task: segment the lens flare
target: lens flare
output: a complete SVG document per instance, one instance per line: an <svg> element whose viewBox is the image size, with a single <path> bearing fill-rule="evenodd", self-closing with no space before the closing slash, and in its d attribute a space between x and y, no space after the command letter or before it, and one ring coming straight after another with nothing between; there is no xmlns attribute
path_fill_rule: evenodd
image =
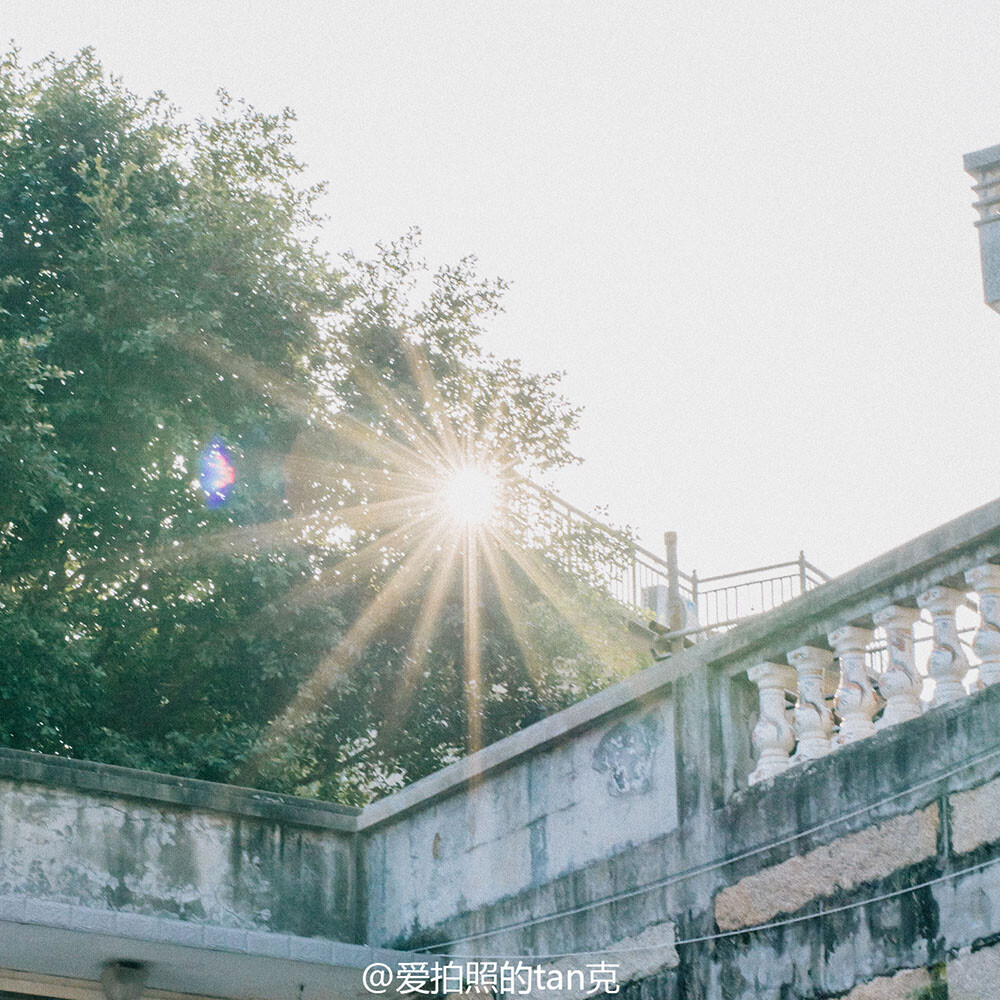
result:
<svg viewBox="0 0 1000 1000"><path fill-rule="evenodd" d="M229 452L220 438L214 438L200 455L200 482L206 498L206 505L211 508L220 506L226 502L236 481L236 471Z"/></svg>
<svg viewBox="0 0 1000 1000"><path fill-rule="evenodd" d="M262 545L284 539L341 539L344 554L285 592L277 609L290 619L298 608L330 601L336 593L377 585L338 644L321 658L241 768L242 781L250 784L289 733L314 721L339 677L355 666L376 636L419 597L419 610L387 721L387 739L405 722L438 630L446 619L456 575L462 579L463 666L467 727L464 749L471 752L483 745L482 583L490 580L502 614L509 618L532 685L544 669L524 622L531 602L544 599L577 634L597 660L605 659L609 636L594 631L594 620L574 590L546 557L545 493L515 472L503 440L509 411L505 402L480 415L471 396L445 401L424 353L400 331L398 343L419 392L418 410L390 392L377 372L361 360L351 370L353 384L385 423L371 424L347 407L313 425L315 400L259 362L218 352L194 340L186 347L220 365L237 365L240 378L302 418L309 425L284 463L285 479L295 487L291 502L295 515L215 532L181 551L158 549L159 558L199 558L206 550L258 554ZM202 451L198 481L209 507L225 505L236 485L236 468L230 451L218 436ZM633 641L621 645L632 656Z"/></svg>
<svg viewBox="0 0 1000 1000"><path fill-rule="evenodd" d="M473 465L466 465L452 471L445 482L442 494L443 505L448 515L454 520L465 526L482 526L489 522L497 510L498 502L497 478L487 469Z"/></svg>

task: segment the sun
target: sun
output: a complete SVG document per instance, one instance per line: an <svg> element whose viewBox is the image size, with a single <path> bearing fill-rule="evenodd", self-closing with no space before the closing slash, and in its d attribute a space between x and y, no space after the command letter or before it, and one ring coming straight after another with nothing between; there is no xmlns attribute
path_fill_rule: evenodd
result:
<svg viewBox="0 0 1000 1000"><path fill-rule="evenodd" d="M592 640L592 621L581 611L574 591L549 563L547 547L563 528L549 530L550 494L515 471L509 453L499 445L506 408L478 414L472 400L459 401L453 413L442 398L427 359L414 343L399 335L419 396L419 410L392 394L362 360L351 369L354 385L380 416L385 426L369 424L348 407L313 426L313 403L257 362L240 360L239 377L271 394L278 384L284 404L310 421L283 466L294 516L242 527L205 541L224 549L257 551L266 540L315 536L335 549L331 563L294 586L282 599L289 608L327 601L329 594L360 585L373 591L335 647L323 656L279 715L242 771L249 783L289 733L317 718L336 683L402 608L419 598L417 618L408 641L387 725L397 726L407 713L437 631L448 615L456 580L460 580L467 731L465 745L470 752L482 747L482 585L487 581L533 679L542 668L525 622L525 602L543 598L566 620L598 658L603 652ZM209 469L223 479L236 477L222 462Z"/></svg>
<svg viewBox="0 0 1000 1000"><path fill-rule="evenodd" d="M452 470L445 481L442 492L443 505L449 517L463 526L475 527L487 524L498 510L498 486L496 476L485 467L474 465L465 465Z"/></svg>

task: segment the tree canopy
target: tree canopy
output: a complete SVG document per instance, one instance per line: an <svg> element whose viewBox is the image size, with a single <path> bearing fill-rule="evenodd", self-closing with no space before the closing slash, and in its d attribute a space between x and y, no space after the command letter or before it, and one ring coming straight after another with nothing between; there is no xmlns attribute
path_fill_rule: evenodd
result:
<svg viewBox="0 0 1000 1000"><path fill-rule="evenodd" d="M318 246L320 188L304 186L293 148L291 112L264 114L221 93L217 115L187 123L162 95L138 99L86 52L24 67L13 50L0 62L0 638L0 744L360 803L468 752L472 730L494 740L606 684L637 662L598 591L560 583L555 603L540 574L538 557L498 550L478 592L480 675L471 675L463 651L467 597L458 556L414 512L426 499L426 471L450 448L485 456L504 473L543 472L574 460L568 442L579 413L560 396L557 379L483 353L480 333L501 305L504 283L478 278L472 258L424 276L417 232L381 247L377 259L329 259ZM198 463L213 441L223 443L235 480L224 504L207 506Z"/></svg>

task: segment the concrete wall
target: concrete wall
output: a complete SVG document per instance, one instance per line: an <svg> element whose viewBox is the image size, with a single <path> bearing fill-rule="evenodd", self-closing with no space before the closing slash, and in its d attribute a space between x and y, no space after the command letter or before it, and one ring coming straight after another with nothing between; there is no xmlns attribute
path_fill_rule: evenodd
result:
<svg viewBox="0 0 1000 1000"><path fill-rule="evenodd" d="M746 668L805 644L826 646L826 632L845 624L871 625L871 613L941 583L965 589L963 570L1000 557L1000 501L949 523L766 615L687 650L586 701L366 809L361 818L369 942L398 947L438 946L454 954L546 956L578 951L617 962L635 1000L909 996L915 989L940 998L950 969L968 988L1000 929L1000 866L951 877L960 867L1000 853L1000 751L995 720L1000 716L1000 689L993 688L881 733L763 784L748 789L757 698ZM634 729L648 711L662 718L675 746L656 746L647 791L617 798L594 766L600 742L625 721L634 734L618 744L640 746ZM967 760L992 747L998 754L971 768ZM895 895L902 888L936 879L935 885ZM772 929L746 930L775 920L793 922Z"/></svg>
<svg viewBox="0 0 1000 1000"><path fill-rule="evenodd" d="M8 750L0 753L0 897L82 907L94 912L132 913L234 929L252 929L354 942L358 936L353 824L356 811L287 797L153 774Z"/></svg>
<svg viewBox="0 0 1000 1000"><path fill-rule="evenodd" d="M669 698L663 698L578 732L570 739L522 753L477 776L474 781L441 790L452 775L444 771L410 787L408 796L396 796L381 809L372 808L361 817L364 837L364 865L367 899L367 940L389 946L462 913L491 905L531 887L544 885L600 859L659 836L677 826L673 710ZM543 723L533 734L544 738L547 729Z"/></svg>
<svg viewBox="0 0 1000 1000"><path fill-rule="evenodd" d="M460 939L446 950L469 955L548 955L582 951L575 963L603 959L618 963L629 1000L712 998L734 1000L783 1000L844 996L937 1000L949 996L996 1000L1000 993L992 972L1000 959L1000 914L1000 864L960 874L965 869L1000 858L1000 747L995 720L1000 716L1000 688L992 688L730 797L728 802L664 834L631 845L551 881L532 885L489 905L474 905L429 929L416 909L410 937L393 943L414 946ZM442 885L452 898L468 887L445 870ZM599 801L589 816L580 804L582 826L598 823ZM405 873L395 872L386 885L404 890ZM774 921L791 923L762 930L747 930ZM411 873L429 865L425 859L413 859ZM538 918L569 911L571 915L534 923ZM488 871L502 881L507 873L498 866ZM630 898L608 904L601 900L631 893ZM911 893L908 886L933 882Z"/></svg>
<svg viewBox="0 0 1000 1000"><path fill-rule="evenodd" d="M922 970L927 983L947 981L947 964L1000 935L1000 865L959 873L998 856L1000 825L989 821L1000 786L1000 744L995 737L1000 691L994 688L842 750L823 760L741 793L715 814L713 856L741 859L702 876L703 898L711 907L681 917L678 938L737 931L706 946L679 947L679 967L659 975L667 996L786 997L840 996L873 979L891 980L901 970ZM907 997L886 981L878 995ZM741 930L781 920L786 925L738 934ZM692 983L704 984L705 992L683 992ZM743 858L751 850L769 843L775 847Z"/></svg>

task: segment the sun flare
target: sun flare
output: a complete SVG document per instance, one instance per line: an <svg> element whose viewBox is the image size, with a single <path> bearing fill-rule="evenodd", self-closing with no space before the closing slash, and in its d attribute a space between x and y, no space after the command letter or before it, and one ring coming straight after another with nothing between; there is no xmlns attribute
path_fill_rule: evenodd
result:
<svg viewBox="0 0 1000 1000"><path fill-rule="evenodd" d="M498 510L498 486L496 476L484 467L473 465L464 465L452 471L445 482L442 495L444 507L450 518L465 526L475 527L487 524Z"/></svg>
<svg viewBox="0 0 1000 1000"><path fill-rule="evenodd" d="M545 516L549 494L515 471L497 438L504 411L499 408L485 415L481 426L460 408L453 414L441 396L422 352L401 339L422 404L417 414L392 394L362 362L351 371L357 390L383 415L387 429L371 426L348 410L336 412L327 425L302 432L283 465L292 517L213 534L204 545L236 551L307 531L354 549L291 589L281 602L286 612L330 600L333 594L378 574L384 578L338 642L306 677L241 770L248 783L291 732L317 718L332 688L406 602L419 594L419 610L389 714L391 726L401 725L419 683L456 576L461 580L463 649L467 726L465 749L471 753L482 746L482 584L489 583L510 626L532 680L542 669L523 621L528 591L541 597L566 620L596 657L604 648L593 639L589 617L580 611L571 587L555 573L545 554L560 537ZM259 363L240 360L240 377L272 394L277 384L285 404L311 419L311 404ZM201 550L191 546L170 558L194 557Z"/></svg>

